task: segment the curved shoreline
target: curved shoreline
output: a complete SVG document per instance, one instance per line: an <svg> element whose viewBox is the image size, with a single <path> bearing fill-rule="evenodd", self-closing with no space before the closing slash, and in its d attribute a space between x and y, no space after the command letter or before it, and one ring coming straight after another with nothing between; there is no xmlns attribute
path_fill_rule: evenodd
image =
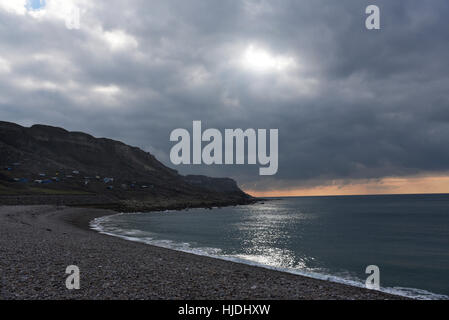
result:
<svg viewBox="0 0 449 320"><path fill-rule="evenodd" d="M0 299L295 299L405 299L407 298L347 285L225 260L217 259L131 241L101 234L89 228L89 222L95 218L117 213L107 210L46 206L2 206L0 210L0 250L3 258L0 262L0 269L3 274L0 295ZM81 274L81 289L70 291L65 288L65 267L73 264L79 266Z"/></svg>
<svg viewBox="0 0 449 320"><path fill-rule="evenodd" d="M246 259L233 256L216 254L205 251L200 248L195 248L185 243L180 243L162 239L156 240L131 236L127 232L132 230L122 229L116 232L105 229L101 222L112 215L98 217L93 219L89 224L90 229L99 233L138 243L143 243L147 245L154 246L176 251L195 255L205 257L242 264L274 271L282 272L295 275L317 280L322 280L338 284L342 284L364 289L365 285L362 279L349 279L330 274L303 271L303 270L291 268L276 267ZM382 287L377 291L410 299L425 300L447 300L449 297L445 295L433 293L426 290L414 288L408 288ZM116 213L112 216L127 214L128 213ZM145 212L145 214L150 214L153 212Z"/></svg>

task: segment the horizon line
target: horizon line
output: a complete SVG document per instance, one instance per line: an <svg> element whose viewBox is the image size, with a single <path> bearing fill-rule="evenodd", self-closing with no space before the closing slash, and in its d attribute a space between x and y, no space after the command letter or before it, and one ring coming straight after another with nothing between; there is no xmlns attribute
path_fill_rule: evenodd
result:
<svg viewBox="0 0 449 320"><path fill-rule="evenodd" d="M383 193L361 194L338 194L316 195L271 195L261 196L251 195L250 193L246 192L247 193L255 198L282 198L313 197L344 197L367 196L383 196L406 195L449 195L449 192L441 192L419 193Z"/></svg>

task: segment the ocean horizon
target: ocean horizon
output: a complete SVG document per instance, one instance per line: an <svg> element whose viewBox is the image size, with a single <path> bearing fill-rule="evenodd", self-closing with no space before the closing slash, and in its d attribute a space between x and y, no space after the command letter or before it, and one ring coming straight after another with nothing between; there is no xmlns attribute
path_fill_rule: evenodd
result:
<svg viewBox="0 0 449 320"><path fill-rule="evenodd" d="M449 194L409 194L402 195L309 196L305 197L278 197L251 205L206 209L202 208L174 211L139 213L124 213L98 218L91 222L91 227L99 232L131 240L191 253L223 259L356 286L363 287L368 276L365 272L367 265L379 266L381 291L419 299L449 299L449 251Z"/></svg>

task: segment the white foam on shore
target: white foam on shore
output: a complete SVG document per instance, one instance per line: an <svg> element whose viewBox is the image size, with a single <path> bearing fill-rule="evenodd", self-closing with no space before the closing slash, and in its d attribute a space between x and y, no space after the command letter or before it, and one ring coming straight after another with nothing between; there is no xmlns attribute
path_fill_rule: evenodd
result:
<svg viewBox="0 0 449 320"><path fill-rule="evenodd" d="M157 240L152 238L150 234L142 230L126 229L115 227L107 228L102 224L109 221L110 217L127 214L125 213L119 213L115 215L96 218L90 222L90 228L100 233L128 240L188 253L249 265L263 268L307 277L322 280L348 285L361 288L366 288L364 282L359 279L350 279L332 275L298 269L277 267L264 264L251 260L250 256L243 257L239 256L225 255L221 254L222 250L218 248L207 248L209 247L194 248L188 243L180 243L169 240ZM379 291L391 294L419 300L449 300L449 296L433 293L422 289L401 287L381 287Z"/></svg>

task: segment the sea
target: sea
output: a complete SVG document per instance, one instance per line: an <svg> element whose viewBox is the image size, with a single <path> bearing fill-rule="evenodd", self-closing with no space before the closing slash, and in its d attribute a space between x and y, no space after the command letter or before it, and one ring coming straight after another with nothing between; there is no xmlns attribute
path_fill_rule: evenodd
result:
<svg viewBox="0 0 449 320"><path fill-rule="evenodd" d="M216 258L253 265L365 288L368 266L377 266L379 270L380 290L417 299L449 299L449 194L427 194L423 195L392 195L301 197L274 198L251 205L206 209L193 209L178 211L123 213L95 219L91 223L91 227L99 232L130 240Z"/></svg>

